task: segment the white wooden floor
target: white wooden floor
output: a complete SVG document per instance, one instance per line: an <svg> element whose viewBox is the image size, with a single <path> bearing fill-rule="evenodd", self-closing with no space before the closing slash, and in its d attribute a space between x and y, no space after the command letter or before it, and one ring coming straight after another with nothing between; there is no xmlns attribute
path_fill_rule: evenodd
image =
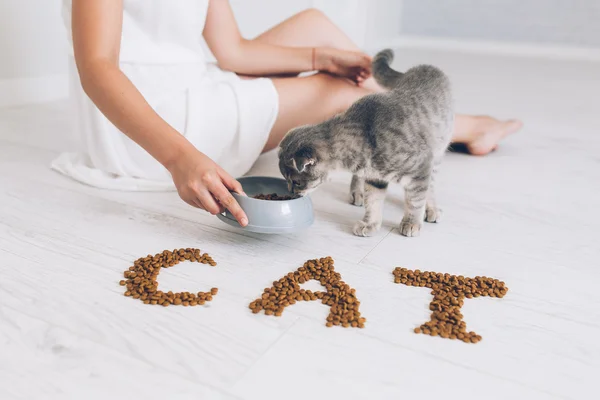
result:
<svg viewBox="0 0 600 400"><path fill-rule="evenodd" d="M600 64L427 52L399 51L399 68L427 61L445 68L454 80L459 111L523 117L525 130L506 141L493 155L481 158L449 153L441 175L438 195L446 216L440 225L426 225L420 238L403 238L395 230L401 216L401 192L394 188L386 203L385 226L376 238L352 237L351 226L363 211L346 203L348 176L343 174L312 195L316 211L315 226L301 234L284 236L245 235L182 203L174 193L118 193L82 186L55 173L47 167L59 150L71 148L64 102L0 110L0 399L305 399L397 399L401 398L492 399L595 399L600 367L599 213L600 187ZM302 302L287 309L281 318L252 314L247 305L273 282L311 258L332 256L345 281L356 289L367 324L365 329L325 328L326 307L316 302ZM412 333L413 328L428 319L429 290L393 284L392 269L397 266L472 276L484 275L504 280L510 290L504 299L483 298L468 300L463 308L468 327L484 337L476 346ZM155 307L124 297L118 282L136 257L179 247L198 247L215 257L217 268L187 263L161 273L161 288L174 291L220 289L213 302L203 307ZM260 159L252 173L278 175L273 153Z"/></svg>

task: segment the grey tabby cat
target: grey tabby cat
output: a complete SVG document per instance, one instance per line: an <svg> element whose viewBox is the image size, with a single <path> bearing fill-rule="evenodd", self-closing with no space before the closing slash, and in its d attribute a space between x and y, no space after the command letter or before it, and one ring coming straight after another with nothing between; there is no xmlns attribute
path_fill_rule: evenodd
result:
<svg viewBox="0 0 600 400"><path fill-rule="evenodd" d="M364 203L365 211L363 219L355 224L353 231L357 236L370 236L381 228L383 203L389 182L400 182L405 188L405 211L400 227L401 235L418 237L423 221L437 222L441 212L437 206L434 195L434 180L437 170L450 141L454 119L452 95L449 79L440 69L429 65L416 66L403 73L394 70L389 66L393 59L393 51L386 49L377 54L373 61L373 75L377 82L390 91L365 96L353 104L347 111L319 124L302 126L291 130L282 141L279 150L279 168L293 193L305 195L324 182L331 170L342 168L353 172L350 193L351 203L360 206Z"/></svg>

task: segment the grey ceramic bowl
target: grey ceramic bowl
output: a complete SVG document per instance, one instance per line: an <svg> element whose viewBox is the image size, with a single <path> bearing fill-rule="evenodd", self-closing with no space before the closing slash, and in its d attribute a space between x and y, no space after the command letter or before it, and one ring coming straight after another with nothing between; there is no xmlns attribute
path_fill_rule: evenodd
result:
<svg viewBox="0 0 600 400"><path fill-rule="evenodd" d="M232 226L253 232L272 234L296 232L309 227L314 221L313 207L310 197L306 196L290 200L280 200L274 201L254 199L254 195L276 193L281 196L291 195L287 187L287 182L283 179L271 177L251 176L238 179L248 197L232 193L234 197L246 214L250 223L243 228L228 211L217 216L220 220Z"/></svg>

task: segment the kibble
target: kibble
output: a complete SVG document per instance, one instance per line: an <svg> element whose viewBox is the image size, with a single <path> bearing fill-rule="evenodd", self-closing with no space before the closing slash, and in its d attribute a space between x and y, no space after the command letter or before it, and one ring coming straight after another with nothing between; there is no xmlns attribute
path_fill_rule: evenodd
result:
<svg viewBox="0 0 600 400"><path fill-rule="evenodd" d="M292 200L297 198L300 196L294 195L286 195L280 196L276 193L271 193L273 194L258 194L254 196L253 197L253 198L261 200L281 201L286 200Z"/></svg>
<svg viewBox="0 0 600 400"><path fill-rule="evenodd" d="M360 303L356 297L355 290L341 280L341 275L334 270L334 260L330 257L306 261L302 267L278 280L273 282L273 286L264 290L262 296L249 304L250 310L256 314L263 310L266 315L281 316L285 308L293 304L297 301L309 301L320 300L324 304L330 307L330 312L326 320L326 327L336 326L365 328L366 319L361 314L359 310ZM325 287L325 291L314 292L310 290L302 289L300 285L311 280L315 280Z"/></svg>
<svg viewBox="0 0 600 400"><path fill-rule="evenodd" d="M502 298L509 291L504 282L488 277L479 277L471 278L447 274L416 270L409 270L405 268L397 268L393 271L395 283L404 284L410 286L425 287L433 289L430 293L434 296L429 308L432 312L430 321L414 329L414 333L421 333L453 340L457 339L467 343L477 343L483 338L474 332L467 332L466 327L461 310L465 297L469 298L483 296L488 296Z"/></svg>
<svg viewBox="0 0 600 400"><path fill-rule="evenodd" d="M145 304L168 306L173 305L194 306L203 304L207 301L211 301L213 296L217 294L219 288L212 288L210 292L199 292L196 294L187 292L175 293L171 291L166 293L158 290L158 285L157 278L160 272L161 268L169 268L183 261L189 261L216 266L216 262L206 253L201 253L200 249L189 248L184 249L176 249L172 251L166 250L153 256L149 255L135 261L133 266L129 267L124 273L125 280L121 280L119 284L126 287L125 296L141 300Z"/></svg>

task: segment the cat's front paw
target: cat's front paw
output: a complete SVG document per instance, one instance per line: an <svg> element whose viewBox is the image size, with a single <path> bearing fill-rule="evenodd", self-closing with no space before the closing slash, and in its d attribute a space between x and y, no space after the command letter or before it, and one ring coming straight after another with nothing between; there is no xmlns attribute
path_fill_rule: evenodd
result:
<svg viewBox="0 0 600 400"><path fill-rule="evenodd" d="M442 211L440 208L434 207L428 207L426 210L425 217L425 221L429 223L436 223L440 221L442 215Z"/></svg>
<svg viewBox="0 0 600 400"><path fill-rule="evenodd" d="M410 219L403 219L401 223L399 228L400 232L403 236L411 237L415 237L419 236L421 227L421 223L420 222L416 222Z"/></svg>
<svg viewBox="0 0 600 400"><path fill-rule="evenodd" d="M354 205L359 207L364 205L364 195L362 191L354 190L356 191L351 191L350 196L350 204Z"/></svg>
<svg viewBox="0 0 600 400"><path fill-rule="evenodd" d="M376 233L379 229L381 225L376 223L367 223L361 220L362 221L359 221L354 225L353 232L356 236L367 237L367 236L371 236Z"/></svg>

